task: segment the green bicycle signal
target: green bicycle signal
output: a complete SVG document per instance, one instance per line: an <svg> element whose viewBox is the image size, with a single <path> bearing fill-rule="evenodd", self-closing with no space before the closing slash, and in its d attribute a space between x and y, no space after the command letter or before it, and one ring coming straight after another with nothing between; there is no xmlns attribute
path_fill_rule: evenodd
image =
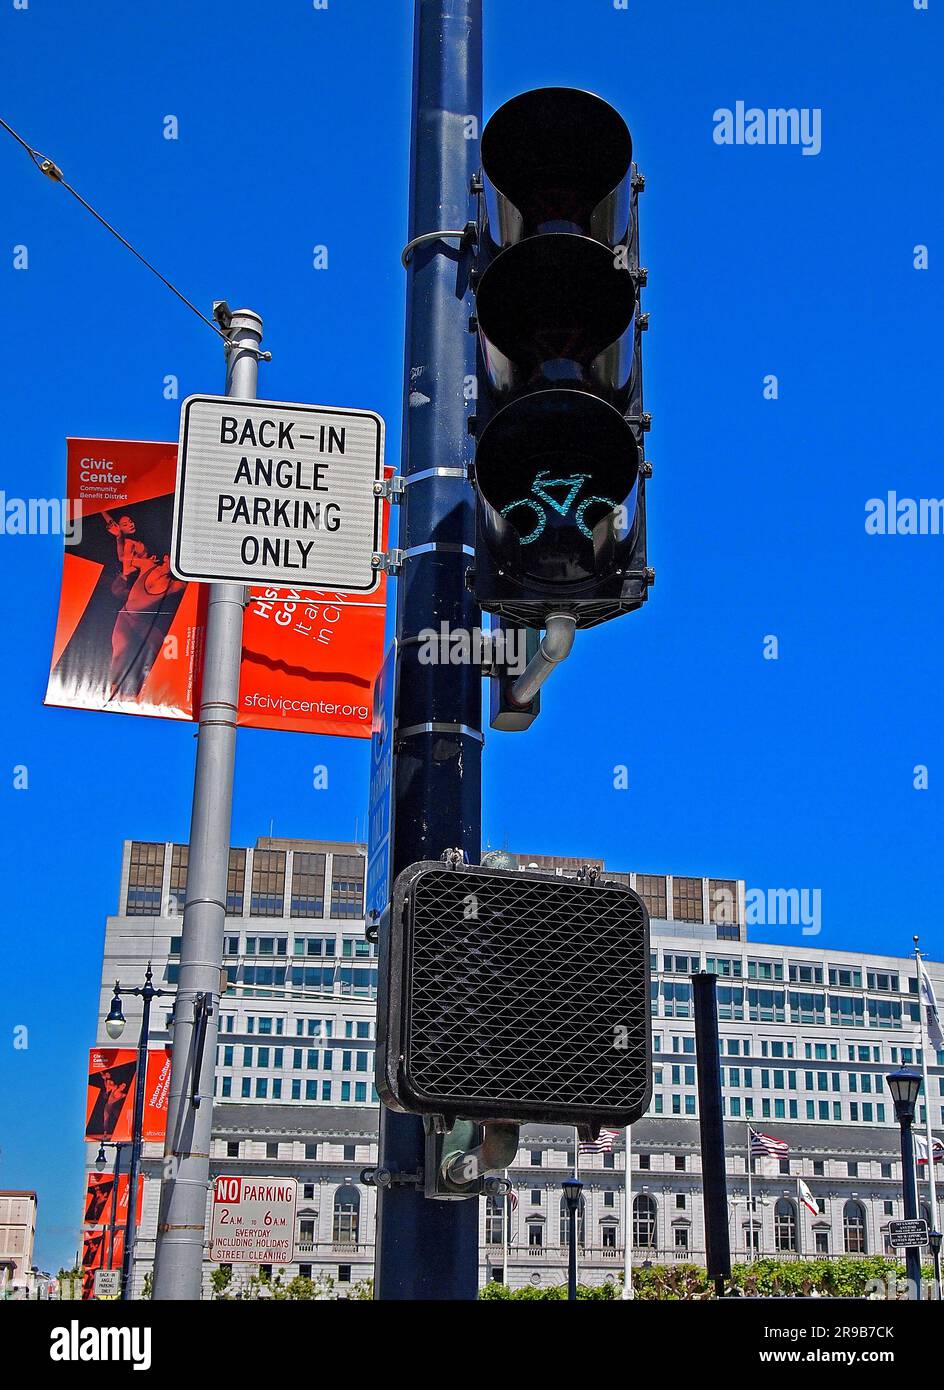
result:
<svg viewBox="0 0 944 1390"><path fill-rule="evenodd" d="M501 509L501 514L506 520L515 509L529 509L535 518L530 533L519 537L522 546L531 544L540 538L544 531L548 520L546 505L565 518L569 514L584 483L592 476L588 473L575 473L566 477L548 478L548 470L540 470L531 485L531 496L514 500ZM593 504L601 504L610 510L616 510L618 505L613 499L592 494L580 501L575 510L575 520L577 528L587 539L592 540L592 534L585 521L586 510ZM548 492L548 488L567 488L566 495L561 499L553 496Z"/></svg>

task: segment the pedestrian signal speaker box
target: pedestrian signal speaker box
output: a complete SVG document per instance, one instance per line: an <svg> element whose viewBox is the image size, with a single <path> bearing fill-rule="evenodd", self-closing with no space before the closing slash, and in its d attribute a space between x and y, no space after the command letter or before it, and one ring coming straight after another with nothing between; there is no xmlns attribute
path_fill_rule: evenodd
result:
<svg viewBox="0 0 944 1390"><path fill-rule="evenodd" d="M422 862L405 869L395 881L390 910L381 925L376 1085L385 1104L399 1111L463 1118L567 1123L594 1134L601 1125L627 1126L647 1110L651 1092L648 913L640 897L623 884L583 882L534 873Z"/></svg>

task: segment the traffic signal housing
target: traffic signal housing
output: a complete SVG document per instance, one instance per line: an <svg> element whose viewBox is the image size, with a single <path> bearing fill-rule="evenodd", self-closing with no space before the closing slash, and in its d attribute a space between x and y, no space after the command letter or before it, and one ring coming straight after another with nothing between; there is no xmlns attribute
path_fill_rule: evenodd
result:
<svg viewBox="0 0 944 1390"><path fill-rule="evenodd" d="M432 862L410 865L395 880L390 910L381 922L375 1082L383 1102L393 1109L454 1120L567 1123L595 1135L603 1125L631 1125L646 1112L651 1094L649 923L643 899L622 883L579 881L539 873Z"/></svg>
<svg viewBox="0 0 944 1390"><path fill-rule="evenodd" d="M476 553L472 584L479 606L519 624L541 628L550 613L570 613L583 628L636 609L645 601L653 573L647 568L643 440L649 418L643 413L640 290L647 277L639 264L638 195L643 183L633 163L631 135L619 113L601 98L576 89L544 88L518 95L496 111L483 130L473 328L478 338L475 475L477 498Z"/></svg>

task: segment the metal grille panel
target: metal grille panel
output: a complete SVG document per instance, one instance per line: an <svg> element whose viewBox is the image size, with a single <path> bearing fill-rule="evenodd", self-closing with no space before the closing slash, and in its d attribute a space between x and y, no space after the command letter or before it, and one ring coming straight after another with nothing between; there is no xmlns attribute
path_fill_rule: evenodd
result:
<svg viewBox="0 0 944 1390"><path fill-rule="evenodd" d="M515 872L448 868L428 865L413 879L405 905L403 1077L416 1108L480 1117L630 1124L646 1110L651 1090L648 919L642 900L624 885L601 886Z"/></svg>

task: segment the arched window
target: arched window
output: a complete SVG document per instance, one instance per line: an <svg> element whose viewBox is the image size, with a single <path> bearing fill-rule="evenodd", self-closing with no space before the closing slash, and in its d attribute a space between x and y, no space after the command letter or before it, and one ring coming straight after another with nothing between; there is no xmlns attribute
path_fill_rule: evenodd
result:
<svg viewBox="0 0 944 1390"><path fill-rule="evenodd" d="M635 1248L656 1249L656 1204L654 1198L646 1193L633 1198L632 1243Z"/></svg>
<svg viewBox="0 0 944 1390"><path fill-rule="evenodd" d="M565 1198L561 1196L560 1203L559 1244L564 1247L569 1246L569 1214ZM577 1243L580 1248L585 1247L586 1224L586 1205L585 1198L581 1195L577 1215L576 1221L577 1229Z"/></svg>
<svg viewBox="0 0 944 1390"><path fill-rule="evenodd" d="M797 1243L797 1231L796 1208L792 1201L782 1197L776 1202L774 1212L774 1223L775 1249L779 1252L796 1252L798 1248Z"/></svg>
<svg viewBox="0 0 944 1390"><path fill-rule="evenodd" d="M506 1197L493 1194L487 1197L485 1212L485 1239L487 1245L502 1245L504 1237L504 1210L506 1203Z"/></svg>
<svg viewBox="0 0 944 1390"><path fill-rule="evenodd" d="M866 1241L866 1231L865 1210L861 1203L856 1200L850 1199L845 1204L843 1210L843 1223L844 1249L846 1254L867 1254Z"/></svg>
<svg viewBox="0 0 944 1390"><path fill-rule="evenodd" d="M351 1184L347 1183L337 1187L334 1195L333 1210L333 1239L335 1243L357 1244L358 1238L360 1198L359 1190Z"/></svg>

